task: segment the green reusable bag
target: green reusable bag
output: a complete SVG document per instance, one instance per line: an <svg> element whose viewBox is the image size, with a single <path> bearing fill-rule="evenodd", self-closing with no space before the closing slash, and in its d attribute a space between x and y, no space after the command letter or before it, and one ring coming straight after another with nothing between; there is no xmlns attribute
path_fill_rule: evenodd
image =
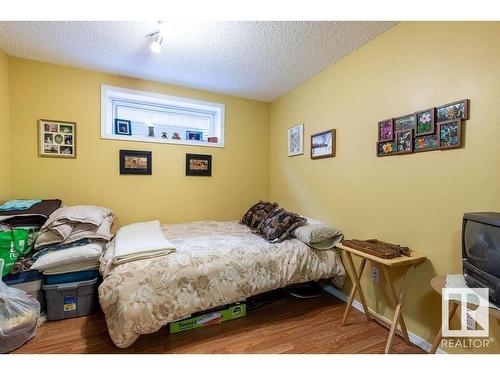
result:
<svg viewBox="0 0 500 375"><path fill-rule="evenodd" d="M27 254L31 251L34 237L34 229L23 229L18 228L7 231L0 232L0 259L4 259L4 266L2 276L7 276L10 272L12 267L16 262L18 258Z"/></svg>

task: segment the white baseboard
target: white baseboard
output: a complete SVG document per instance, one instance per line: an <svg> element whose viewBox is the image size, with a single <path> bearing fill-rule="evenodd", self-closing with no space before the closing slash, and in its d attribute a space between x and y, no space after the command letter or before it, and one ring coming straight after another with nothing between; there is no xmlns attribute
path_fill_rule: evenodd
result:
<svg viewBox="0 0 500 375"><path fill-rule="evenodd" d="M432 345L421 337L410 331L408 331L408 335L411 343L422 349L427 352L429 352ZM323 289L341 300L347 303L348 297L344 293L330 285L324 285ZM369 308L369 313L380 323L385 326L389 328L391 323L388 319L374 311ZM362 305L358 300L354 300L352 306L359 311L364 313L364 309ZM447 354L445 351L438 347L436 354Z"/></svg>

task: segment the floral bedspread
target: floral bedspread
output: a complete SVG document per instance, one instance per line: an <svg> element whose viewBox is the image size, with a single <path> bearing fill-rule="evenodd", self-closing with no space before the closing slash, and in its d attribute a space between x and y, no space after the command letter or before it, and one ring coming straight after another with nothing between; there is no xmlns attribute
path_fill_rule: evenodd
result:
<svg viewBox="0 0 500 375"><path fill-rule="evenodd" d="M345 271L337 251L316 251L295 238L274 245L251 233L249 228L236 222L203 221L199 222L163 226L164 234L177 247L175 252L165 256L117 265L110 264L114 249L112 241L101 258L101 270L104 280L99 289L99 300L105 314L109 333L114 343L119 347L128 347L141 335L155 332L168 323L193 313L243 300L248 297L295 283L330 278L340 287L345 280Z"/></svg>

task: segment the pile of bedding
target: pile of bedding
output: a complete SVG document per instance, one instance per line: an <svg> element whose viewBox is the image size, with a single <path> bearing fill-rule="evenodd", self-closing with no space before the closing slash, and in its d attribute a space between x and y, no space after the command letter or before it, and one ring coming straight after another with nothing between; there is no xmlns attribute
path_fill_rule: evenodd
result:
<svg viewBox="0 0 500 375"><path fill-rule="evenodd" d="M114 219L113 213L110 209L93 206L67 206L54 211L40 230L35 242L35 252L32 256L33 263L31 269L40 271L47 275L54 275L95 270L99 269L99 259L106 244L112 237L111 229Z"/></svg>

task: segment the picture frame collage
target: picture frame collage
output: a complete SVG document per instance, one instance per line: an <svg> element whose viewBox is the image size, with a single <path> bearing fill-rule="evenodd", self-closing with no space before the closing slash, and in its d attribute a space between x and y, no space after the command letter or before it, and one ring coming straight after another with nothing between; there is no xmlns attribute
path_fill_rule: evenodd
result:
<svg viewBox="0 0 500 375"><path fill-rule="evenodd" d="M52 120L40 119L38 122L38 151L39 157L64 158L76 158L77 149L76 148L76 122L72 122Z"/></svg>
<svg viewBox="0 0 500 375"><path fill-rule="evenodd" d="M378 123L376 150L378 157L407 154L411 153L452 149L462 147L462 130L463 122L469 119L469 98L439 106L426 109L405 115L380 121Z"/></svg>
<svg viewBox="0 0 500 375"><path fill-rule="evenodd" d="M330 129L310 135L311 138L310 159L319 159L335 157L336 153L336 129ZM304 124L299 124L288 129L288 156L290 157L304 154Z"/></svg>

